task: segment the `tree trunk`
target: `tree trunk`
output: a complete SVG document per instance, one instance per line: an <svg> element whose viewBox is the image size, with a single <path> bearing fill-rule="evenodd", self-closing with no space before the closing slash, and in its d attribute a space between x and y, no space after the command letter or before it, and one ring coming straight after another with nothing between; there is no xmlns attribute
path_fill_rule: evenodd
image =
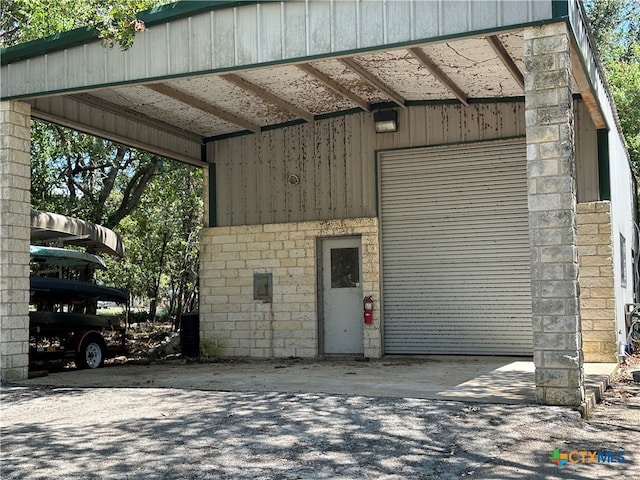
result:
<svg viewBox="0 0 640 480"><path fill-rule="evenodd" d="M158 299L154 298L150 300L149 315L149 317L153 325L155 325L156 316L157 308L157 300Z"/></svg>

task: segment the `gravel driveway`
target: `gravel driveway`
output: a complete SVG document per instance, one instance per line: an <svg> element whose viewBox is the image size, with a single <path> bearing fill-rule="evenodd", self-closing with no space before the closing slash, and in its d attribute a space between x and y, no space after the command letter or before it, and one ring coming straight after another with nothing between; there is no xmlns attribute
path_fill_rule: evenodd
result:
<svg viewBox="0 0 640 480"><path fill-rule="evenodd" d="M583 421L577 412L564 408L524 405L504 405L435 400L308 393L227 392L161 388L60 388L8 385L2 387L1 479L304 479L327 478L359 479L370 478L405 479L547 479L640 478L640 387L632 382L615 383L590 421ZM610 451L618 461L623 450L625 463L581 463L580 454L572 454L574 462L559 468L548 459L556 448L562 453L589 451Z"/></svg>

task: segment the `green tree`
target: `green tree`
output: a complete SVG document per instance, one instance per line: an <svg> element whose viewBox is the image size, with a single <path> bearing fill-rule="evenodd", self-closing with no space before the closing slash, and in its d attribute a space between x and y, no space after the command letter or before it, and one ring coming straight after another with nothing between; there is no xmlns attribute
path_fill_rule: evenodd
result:
<svg viewBox="0 0 640 480"><path fill-rule="evenodd" d="M640 176L640 0L593 0L585 3L595 39L617 109L620 122L636 176Z"/></svg>
<svg viewBox="0 0 640 480"><path fill-rule="evenodd" d="M117 230L123 236L126 252L124 262L109 261L109 268L101 275L107 282L124 286L135 296L150 300L149 317L155 319L158 305L167 301L168 313L175 317L197 306L198 288L198 267L199 233L202 226L203 204L202 196L203 180L202 170L186 165L172 162L163 166L163 173L154 176L143 193L137 206L120 224Z"/></svg>
<svg viewBox="0 0 640 480"><path fill-rule="evenodd" d="M166 1L148 0L61 0L54 1L41 0L2 0L2 14L0 18L0 47L5 47L84 27L92 27L107 46L118 44L123 49L127 49L132 45L135 33L145 29L144 23L137 18L138 13L151 7L173 2Z"/></svg>
<svg viewBox="0 0 640 480"><path fill-rule="evenodd" d="M152 317L155 317L156 299L168 297L175 313L192 307L197 298L198 234L202 212L201 186L202 171L149 153L48 123L34 120L32 124L32 206L37 209L75 216L113 229L122 234L127 254L121 262L110 261L110 270L101 274L102 279L127 288L134 294L151 300ZM145 28L135 15L143 9L173 2L153 0L2 0L2 14L0 22L0 48L87 26L92 27L108 47L117 44L125 50L132 44L136 32Z"/></svg>
<svg viewBox="0 0 640 480"><path fill-rule="evenodd" d="M60 212L111 228L116 227L122 219L131 212L139 200L147 184L163 165L162 157L55 125L39 121L32 121L32 203L38 210Z"/></svg>
<svg viewBox="0 0 640 480"><path fill-rule="evenodd" d="M54 125L34 121L32 149L32 206L39 210L56 212L84 219L113 229L122 235L126 253L123 260L109 262L109 271L98 276L108 283L127 288L134 296L150 301L150 318L155 319L158 301L168 299L170 313L175 316L196 306L198 295L198 260L199 234L203 212L202 189L202 171L198 168Z"/></svg>

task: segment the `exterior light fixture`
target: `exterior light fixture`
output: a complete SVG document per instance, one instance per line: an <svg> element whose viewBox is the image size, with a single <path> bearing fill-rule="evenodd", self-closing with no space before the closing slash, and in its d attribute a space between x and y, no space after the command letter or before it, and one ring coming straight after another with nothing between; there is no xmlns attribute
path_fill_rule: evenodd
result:
<svg viewBox="0 0 640 480"><path fill-rule="evenodd" d="M382 133L397 132L398 128L397 110L383 110L381 111L374 112L374 117L375 129L376 133Z"/></svg>

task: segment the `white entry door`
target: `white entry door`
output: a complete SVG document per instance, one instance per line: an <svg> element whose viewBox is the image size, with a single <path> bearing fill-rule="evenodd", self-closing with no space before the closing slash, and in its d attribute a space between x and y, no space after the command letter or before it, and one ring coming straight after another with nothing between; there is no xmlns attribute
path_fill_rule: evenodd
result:
<svg viewBox="0 0 640 480"><path fill-rule="evenodd" d="M322 239L322 280L323 330L323 351L327 354L354 354L363 353L364 349L363 340L363 302L361 255L361 239L357 237L334 239Z"/></svg>

